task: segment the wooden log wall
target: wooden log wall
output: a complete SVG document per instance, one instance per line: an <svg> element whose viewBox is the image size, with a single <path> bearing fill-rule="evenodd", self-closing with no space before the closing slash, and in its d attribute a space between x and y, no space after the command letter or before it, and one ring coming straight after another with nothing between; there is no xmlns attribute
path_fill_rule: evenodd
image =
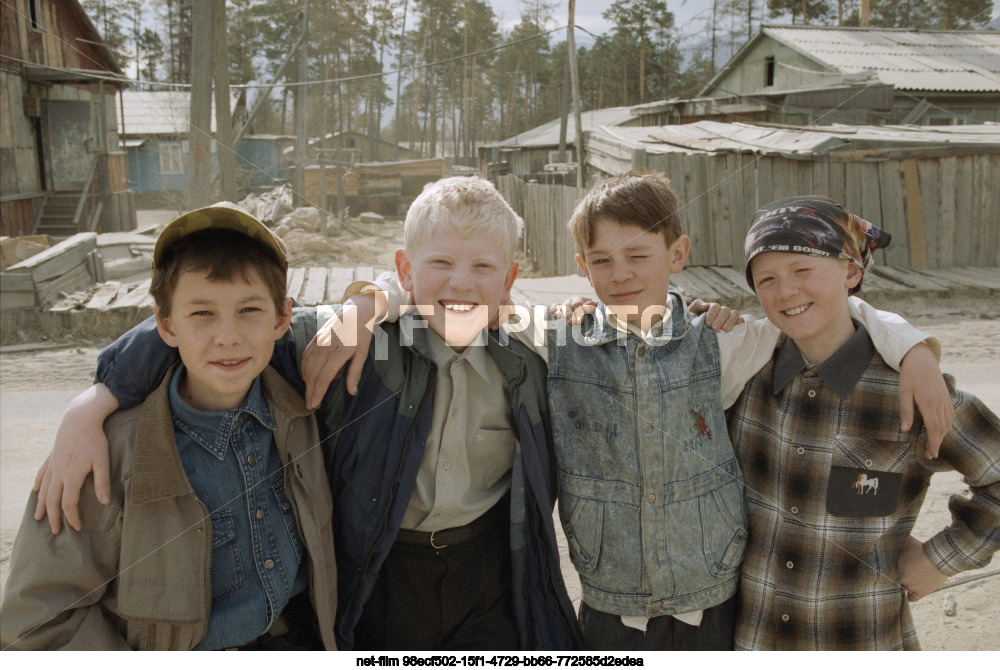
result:
<svg viewBox="0 0 1000 670"><path fill-rule="evenodd" d="M872 160L847 160L825 157L814 160L795 160L778 156L731 153L663 153L642 155L643 166L667 173L680 199L681 228L693 239L689 266L743 267L743 241L757 207L784 197L807 194L826 195L890 233L894 238L889 248L877 251L880 265L920 270L961 266L1000 267L1000 153ZM525 221L525 245L541 273L555 275L576 273L573 245L565 226L579 196L574 187L528 184L510 175L498 179L498 188Z"/></svg>

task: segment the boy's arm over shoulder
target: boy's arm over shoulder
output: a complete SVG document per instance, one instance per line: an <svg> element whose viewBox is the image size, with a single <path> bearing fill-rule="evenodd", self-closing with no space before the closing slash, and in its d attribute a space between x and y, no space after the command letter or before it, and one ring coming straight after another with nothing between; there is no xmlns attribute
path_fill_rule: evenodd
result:
<svg viewBox="0 0 1000 670"><path fill-rule="evenodd" d="M885 362L900 373L900 428L906 432L913 425L915 406L921 413L929 438L926 445L928 457L936 456L942 440L950 427L953 414L951 397L938 365L941 353L940 344L936 339L917 329L897 314L876 309L857 297L850 297L849 304L851 315L866 327L873 344Z"/></svg>
<svg viewBox="0 0 1000 670"><path fill-rule="evenodd" d="M179 360L177 350L167 345L158 333L155 318L151 316L128 331L102 350L99 354L95 382L104 384L117 399L121 408L129 408L140 404L159 384L169 367Z"/></svg>
<svg viewBox="0 0 1000 670"><path fill-rule="evenodd" d="M848 300L851 316L865 326L876 349L888 365L899 372L904 357L914 346L923 343L930 347L938 360L942 352L938 340L919 330L897 314L877 309L857 297L850 297Z"/></svg>
<svg viewBox="0 0 1000 670"><path fill-rule="evenodd" d="M766 318L759 319L743 314L744 322L737 325L731 331L718 333L721 375L723 407L727 409L735 403L747 382L770 361L782 335L781 331Z"/></svg>
<svg viewBox="0 0 1000 670"><path fill-rule="evenodd" d="M79 503L84 529L53 535L45 524L32 518L37 494L31 493L12 549L8 580L0 609L0 649L129 649L126 641L101 604L118 572L121 538L121 515L123 495L120 468L113 468L115 474L110 505L102 506L90 492L88 483Z"/></svg>
<svg viewBox="0 0 1000 670"><path fill-rule="evenodd" d="M970 490L970 496L953 495L948 502L953 522L924 543L924 552L940 573L950 576L962 571L986 566L1000 547L1000 418L975 396L953 389L953 380L949 377L955 414L951 430L947 433L941 446L939 458L930 462L922 460L926 467L938 470L951 468L962 474ZM917 444L919 459L923 445ZM919 439L923 441L927 438L923 433Z"/></svg>

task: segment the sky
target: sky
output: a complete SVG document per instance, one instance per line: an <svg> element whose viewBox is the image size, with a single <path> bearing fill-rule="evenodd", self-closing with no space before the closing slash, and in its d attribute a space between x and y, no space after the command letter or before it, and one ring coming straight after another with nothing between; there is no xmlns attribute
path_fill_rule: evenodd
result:
<svg viewBox="0 0 1000 670"><path fill-rule="evenodd" d="M576 25L586 29L595 34L600 34L609 30L611 24L600 15L611 4L611 0L576 0ZM675 16L675 24L685 33L694 32L694 26L685 24L697 15L711 10L713 0L667 0L667 7ZM489 0L504 29L519 22L520 9L518 0ZM559 25L566 25L568 17L568 0L557 0L558 4L553 16ZM577 37L578 44L589 44L589 39L585 34Z"/></svg>

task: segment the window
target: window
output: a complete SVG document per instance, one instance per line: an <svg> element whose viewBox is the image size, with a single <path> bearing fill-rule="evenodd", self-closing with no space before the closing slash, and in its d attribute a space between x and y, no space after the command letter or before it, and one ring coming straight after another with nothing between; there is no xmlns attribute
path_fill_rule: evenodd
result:
<svg viewBox="0 0 1000 670"><path fill-rule="evenodd" d="M30 20L31 28L36 29L40 29L38 18L39 18L39 9L37 5L38 0L29 0L29 4Z"/></svg>
<svg viewBox="0 0 1000 670"><path fill-rule="evenodd" d="M160 165L160 170L161 174L185 174L184 166L182 146L181 142L164 142L159 145Z"/></svg>
<svg viewBox="0 0 1000 670"><path fill-rule="evenodd" d="M765 57L765 86L769 87L774 85L775 65L775 59L773 56Z"/></svg>

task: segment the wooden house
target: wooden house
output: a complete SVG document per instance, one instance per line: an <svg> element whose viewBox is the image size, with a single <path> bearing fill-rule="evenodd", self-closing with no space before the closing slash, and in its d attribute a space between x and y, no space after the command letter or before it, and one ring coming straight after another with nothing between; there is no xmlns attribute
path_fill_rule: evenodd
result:
<svg viewBox="0 0 1000 670"><path fill-rule="evenodd" d="M699 97L717 99L714 103L691 101L690 110L702 105L702 114L687 114L675 104L663 109L647 108L649 115L675 113L680 123L699 119L761 121L804 125L814 123L956 125L1000 122L1000 31L924 31L878 28L832 28L809 26L765 26L745 44L701 91ZM659 125L670 120L649 118L647 125ZM726 112L740 118L725 117Z"/></svg>
<svg viewBox="0 0 1000 670"><path fill-rule="evenodd" d="M120 151L115 112L117 92L127 85L122 70L77 0L5 0L0 3L0 175L0 234L7 236L46 234L62 237L85 231L113 231L134 228L134 207L126 176L124 153Z"/></svg>
<svg viewBox="0 0 1000 670"><path fill-rule="evenodd" d="M123 91L118 109L119 129L128 158L128 181L133 191L147 199L157 195L186 192L188 185L187 165L190 121L190 93L186 91ZM271 140L249 143L243 161L237 160L238 167L262 173L256 176L258 185L272 183L277 175L268 174L268 169L278 171L281 166L276 154L281 145L276 143L271 160L267 161L268 151L258 144L271 144ZM243 108L238 105L239 95L232 91L230 108L234 110L234 132ZM213 98L209 133L215 135L216 121ZM212 142L213 171L217 170L216 144ZM243 180L245 185L253 175L247 174ZM267 163L255 163L255 157Z"/></svg>
<svg viewBox="0 0 1000 670"><path fill-rule="evenodd" d="M411 149L405 144L397 144L368 136L363 133L355 131L338 131L325 134L321 137L308 139L307 149L310 160L331 161L346 163L377 162L385 162L410 159L412 155ZM290 159L294 158L294 147L286 149L286 157Z"/></svg>
<svg viewBox="0 0 1000 670"><path fill-rule="evenodd" d="M527 180L533 179L540 182L550 182L554 173L546 173L545 166L557 163L559 146L561 119L556 119L501 141L483 144L478 147L479 166L491 180L501 174L511 174ZM602 126L612 127L638 125L638 119L630 113L630 107L625 106L586 111L580 115L584 133ZM575 163L575 117L570 113L567 123L565 163ZM553 183L563 183L560 178Z"/></svg>

